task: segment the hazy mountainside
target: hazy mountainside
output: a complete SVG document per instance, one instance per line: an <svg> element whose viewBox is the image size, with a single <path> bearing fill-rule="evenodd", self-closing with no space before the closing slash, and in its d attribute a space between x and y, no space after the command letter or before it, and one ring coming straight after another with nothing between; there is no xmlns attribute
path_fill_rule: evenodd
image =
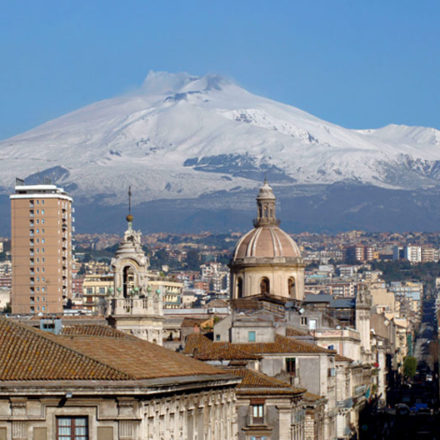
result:
<svg viewBox="0 0 440 440"><path fill-rule="evenodd" d="M56 119L20 135L0 142L0 177L1 193L6 194L13 190L14 177L26 178L26 182L37 183L47 177L71 192L79 209L77 219L84 212L115 213L118 206L126 202L127 185L132 185L135 205L149 206L147 215L160 216L171 209L170 215L160 221L163 229L176 223L170 216L179 199L189 213L203 199L203 215L196 216L201 228L213 212L247 212L254 207L255 190L266 175L287 206L301 194L302 189L316 186L313 198L327 193L334 184L343 183L345 189L355 185L358 196L362 193L361 186L373 186L394 191L404 190L405 196L411 198L414 190L421 197L440 184L440 130L429 128L391 125L377 130L350 130L319 119L296 108L254 95L228 80L214 75L200 77L159 72L149 74L140 90L133 94L98 102ZM367 201L370 211L377 208L373 200ZM84 226L94 228L91 218ZM108 216L108 223L117 226ZM305 215L296 210L295 216ZM96 202L102 207L96 210Z"/></svg>

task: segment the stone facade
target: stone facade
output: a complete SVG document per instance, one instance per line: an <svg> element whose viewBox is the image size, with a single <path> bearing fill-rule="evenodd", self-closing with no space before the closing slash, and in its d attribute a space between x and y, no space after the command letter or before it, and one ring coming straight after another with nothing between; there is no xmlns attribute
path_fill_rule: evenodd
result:
<svg viewBox="0 0 440 440"><path fill-rule="evenodd" d="M233 389L209 389L209 384L204 391L197 392L185 391L181 394L159 395L146 398L135 395L142 392L143 396L152 391L138 387L123 390L114 385L98 384L99 390L93 390L91 386L82 388L61 382L58 386L48 387L41 384L37 389L20 385L14 389L2 387L0 394L0 440L48 440L57 438L57 425L63 418L67 420L84 419L89 439L104 440L161 440L196 440L208 438L214 440L227 440L236 438L235 407L235 393Z"/></svg>

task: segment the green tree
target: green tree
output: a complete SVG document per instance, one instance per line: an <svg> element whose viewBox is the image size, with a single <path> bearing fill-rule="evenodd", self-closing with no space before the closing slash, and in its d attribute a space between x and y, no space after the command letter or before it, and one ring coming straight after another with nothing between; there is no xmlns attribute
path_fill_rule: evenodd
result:
<svg viewBox="0 0 440 440"><path fill-rule="evenodd" d="M416 358L411 356L407 356L404 360L404 375L409 378L413 378L415 376L417 367L417 360Z"/></svg>

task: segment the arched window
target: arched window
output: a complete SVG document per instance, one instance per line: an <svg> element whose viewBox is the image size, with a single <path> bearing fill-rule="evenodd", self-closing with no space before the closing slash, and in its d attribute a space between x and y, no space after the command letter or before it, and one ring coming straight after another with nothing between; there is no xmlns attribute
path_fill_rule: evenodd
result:
<svg viewBox="0 0 440 440"><path fill-rule="evenodd" d="M289 296L294 297L295 297L295 279L292 277L291 276L288 280L288 292Z"/></svg>
<svg viewBox="0 0 440 440"><path fill-rule="evenodd" d="M237 283L237 297L239 298L243 297L243 281L241 277L239 277Z"/></svg>
<svg viewBox="0 0 440 440"><path fill-rule="evenodd" d="M263 294L269 294L270 292L270 283L268 278L265 277L261 279L260 286L260 293Z"/></svg>
<svg viewBox="0 0 440 440"><path fill-rule="evenodd" d="M130 266L125 266L123 270L123 295L125 299L129 296L130 292L134 287L134 277L135 275L132 267Z"/></svg>

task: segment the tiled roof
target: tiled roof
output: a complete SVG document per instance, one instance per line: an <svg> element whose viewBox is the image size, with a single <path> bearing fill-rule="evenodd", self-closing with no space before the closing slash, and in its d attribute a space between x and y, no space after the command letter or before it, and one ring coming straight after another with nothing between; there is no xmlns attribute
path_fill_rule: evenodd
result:
<svg viewBox="0 0 440 440"><path fill-rule="evenodd" d="M88 357L81 353L60 345L49 339L41 332L30 327L26 327L1 318L0 323L0 380L28 380L51 379L55 380L70 379L74 380L87 379L99 379L104 378L112 380L130 379L129 375Z"/></svg>
<svg viewBox="0 0 440 440"><path fill-rule="evenodd" d="M255 343L241 343L213 342L201 335L189 335L187 341L184 353L189 354L198 359L203 360L221 360L244 359L260 359L264 354L273 353L293 353L297 354L302 353L322 353L335 354L335 350L329 350L313 344L278 335L275 335L275 342Z"/></svg>
<svg viewBox="0 0 440 440"><path fill-rule="evenodd" d="M293 387L290 384L256 371L245 368L241 368L239 369L231 369L225 370L231 373L242 378L242 382L236 387L241 390L250 388L259 389L263 388L270 389L272 393L280 392L292 394L300 394L305 392L307 390L304 389Z"/></svg>
<svg viewBox="0 0 440 440"><path fill-rule="evenodd" d="M296 336L308 336L309 334L308 332L304 331L289 327L287 327L286 330L286 336L291 336L289 337Z"/></svg>
<svg viewBox="0 0 440 440"><path fill-rule="evenodd" d="M308 392L307 392L303 395L303 399L309 401L318 401L325 398L322 396L321 396Z"/></svg>
<svg viewBox="0 0 440 440"><path fill-rule="evenodd" d="M182 322L181 325L181 327L192 327L196 326L200 327L202 323L203 323L207 320L206 319L194 318L185 317Z"/></svg>
<svg viewBox="0 0 440 440"><path fill-rule="evenodd" d="M298 340L288 337L284 337L276 334L274 342L258 343L248 343L234 344L234 347L242 351L249 353L261 354L272 353L323 353L334 354L336 351L326 349L314 344Z"/></svg>
<svg viewBox="0 0 440 440"><path fill-rule="evenodd" d="M248 352L244 352L236 348L235 345L227 342L213 342L205 336L198 334L192 334L187 337L184 353L191 355L195 358L201 360L252 360L262 358L257 354L249 354Z"/></svg>
<svg viewBox="0 0 440 440"><path fill-rule="evenodd" d="M123 332L117 330L111 327L103 325L91 325L81 325L63 326L61 335L66 336L98 336L120 338L129 338L133 339L135 337Z"/></svg>
<svg viewBox="0 0 440 440"><path fill-rule="evenodd" d="M338 354L336 354L335 357L335 361L340 361L351 362L349 363L354 362L353 359L351 359L342 355Z"/></svg>
<svg viewBox="0 0 440 440"><path fill-rule="evenodd" d="M6 381L11 380L128 380L200 375L212 375L221 373L221 371L209 365L181 355L154 344L135 338L92 336L58 336L15 323L4 318L0 318L0 380Z"/></svg>

